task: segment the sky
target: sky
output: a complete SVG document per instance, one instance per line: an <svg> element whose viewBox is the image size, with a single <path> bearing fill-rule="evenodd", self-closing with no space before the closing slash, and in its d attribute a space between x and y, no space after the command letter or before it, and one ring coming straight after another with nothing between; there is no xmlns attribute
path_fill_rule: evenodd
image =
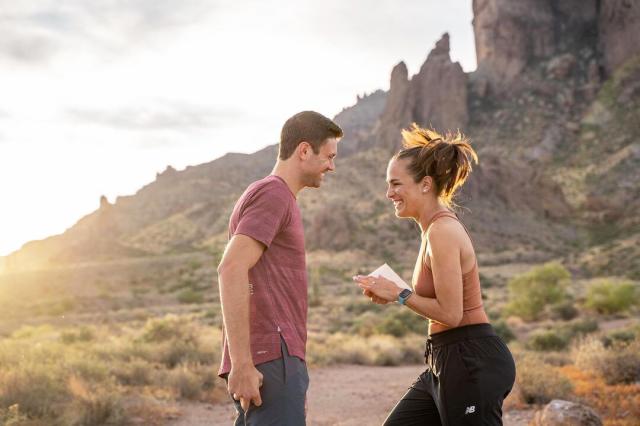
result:
<svg viewBox="0 0 640 426"><path fill-rule="evenodd" d="M133 194L169 165L179 170L213 160L228 152L253 152L277 142L281 125L297 111L312 109L331 117L355 103L357 95L388 89L391 68L402 60L413 76L444 31L450 33L451 55L467 71L474 71L476 63L472 24L471 0L440 1L436 0L67 0L0 0L0 256L6 255L28 242L64 232L82 217L98 208L101 194L114 203L117 196Z"/></svg>

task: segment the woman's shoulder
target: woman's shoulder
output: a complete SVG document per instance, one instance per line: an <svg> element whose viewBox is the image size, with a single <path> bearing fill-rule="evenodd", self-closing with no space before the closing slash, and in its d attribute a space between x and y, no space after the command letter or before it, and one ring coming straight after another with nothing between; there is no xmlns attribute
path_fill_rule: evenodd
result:
<svg viewBox="0 0 640 426"><path fill-rule="evenodd" d="M456 243L462 244L466 238L466 232L463 225L456 219L449 216L444 216L433 222L427 231L426 236L429 244L447 243L457 245Z"/></svg>

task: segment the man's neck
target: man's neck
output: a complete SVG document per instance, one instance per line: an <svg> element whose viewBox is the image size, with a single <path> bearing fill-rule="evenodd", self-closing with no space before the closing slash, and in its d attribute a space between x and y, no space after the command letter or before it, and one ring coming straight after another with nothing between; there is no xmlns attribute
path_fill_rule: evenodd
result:
<svg viewBox="0 0 640 426"><path fill-rule="evenodd" d="M302 190L304 187L299 178L299 173L292 169L291 165L284 161L278 159L271 174L279 177L283 179L289 188L296 198L300 190Z"/></svg>

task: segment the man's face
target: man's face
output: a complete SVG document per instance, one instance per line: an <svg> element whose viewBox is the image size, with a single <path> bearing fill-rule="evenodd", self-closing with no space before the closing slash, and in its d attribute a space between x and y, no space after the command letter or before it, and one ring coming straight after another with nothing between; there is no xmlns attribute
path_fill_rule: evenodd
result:
<svg viewBox="0 0 640 426"><path fill-rule="evenodd" d="M305 186L309 187L318 188L321 186L325 173L335 171L335 165L334 160L337 154L337 150L338 138L328 138L319 150L319 154L315 154L309 147L309 154L304 163L304 170Z"/></svg>

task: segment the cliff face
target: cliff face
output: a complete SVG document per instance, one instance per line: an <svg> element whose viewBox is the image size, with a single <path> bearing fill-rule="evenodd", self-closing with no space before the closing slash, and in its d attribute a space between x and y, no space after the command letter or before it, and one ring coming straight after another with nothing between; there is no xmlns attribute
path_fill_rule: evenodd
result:
<svg viewBox="0 0 640 426"><path fill-rule="evenodd" d="M465 127L468 121L467 98L467 77L459 63L453 63L450 58L449 35L445 33L429 54L426 60L417 74L409 79L406 65L402 62L395 66L391 74L390 88L386 107L380 119L380 126L377 132L377 137L382 145L395 149L399 146L400 138L400 130L407 127L413 122L432 126L440 131L460 129Z"/></svg>
<svg viewBox="0 0 640 426"><path fill-rule="evenodd" d="M640 54L640 2L632 0L602 0L598 21L600 37L600 46L604 60L604 64L608 73L611 74L620 66L634 56Z"/></svg>

